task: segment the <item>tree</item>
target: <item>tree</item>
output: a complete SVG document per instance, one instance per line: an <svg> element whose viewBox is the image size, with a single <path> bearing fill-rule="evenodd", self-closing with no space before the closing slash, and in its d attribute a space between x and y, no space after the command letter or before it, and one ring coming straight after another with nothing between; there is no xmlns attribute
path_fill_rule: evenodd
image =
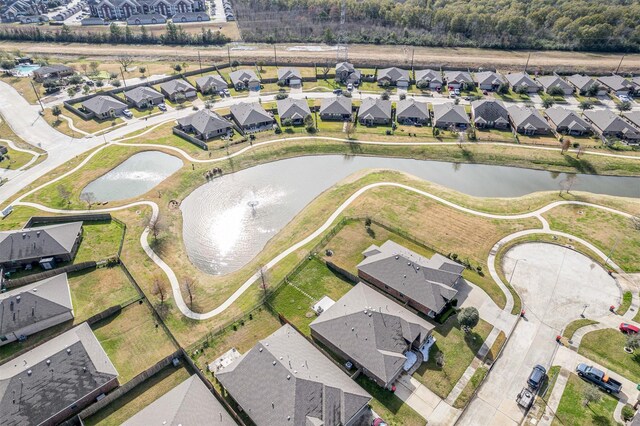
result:
<svg viewBox="0 0 640 426"><path fill-rule="evenodd" d="M399 95L399 99L401 100L405 100L407 96L406 97L406 93L402 93Z"/></svg>
<svg viewBox="0 0 640 426"><path fill-rule="evenodd" d="M563 89L558 86L552 86L547 89L547 93L552 96L564 96L564 92Z"/></svg>
<svg viewBox="0 0 640 426"><path fill-rule="evenodd" d="M616 108L621 112L627 111L631 110L631 103L628 101L624 101L618 104L617 104Z"/></svg>
<svg viewBox="0 0 640 426"><path fill-rule="evenodd" d="M567 177L560 182L560 190L559 195L561 195L563 190L567 192L567 194L569 194L573 186L576 182L578 177L574 174L568 174Z"/></svg>
<svg viewBox="0 0 640 426"><path fill-rule="evenodd" d="M70 203L71 193L65 186L61 185L60 184L57 188L58 193L59 197L63 200L65 205L71 204Z"/></svg>
<svg viewBox="0 0 640 426"><path fill-rule="evenodd" d="M498 87L497 92L500 94L507 94L509 91L509 85L506 83L501 83Z"/></svg>
<svg viewBox="0 0 640 426"><path fill-rule="evenodd" d="M61 108L57 105L52 108L52 114L56 117L56 121L58 122L60 121L58 117L62 114L62 112Z"/></svg>
<svg viewBox="0 0 640 426"><path fill-rule="evenodd" d="M181 64L177 63L173 65L173 69L177 72L181 72L183 68Z"/></svg>
<svg viewBox="0 0 640 426"><path fill-rule="evenodd" d="M234 69L235 69L240 65L238 61L237 60L233 60L231 63L231 67Z"/></svg>
<svg viewBox="0 0 640 426"><path fill-rule="evenodd" d="M383 100L389 100L390 98L390 94L388 90L384 90L386 91L382 93L380 97Z"/></svg>
<svg viewBox="0 0 640 426"><path fill-rule="evenodd" d="M99 62L95 61L93 61L89 63L89 67L91 70L92 74L98 74Z"/></svg>
<svg viewBox="0 0 640 426"><path fill-rule="evenodd" d="M144 79L146 71L146 67L142 66L140 66L139 68L139 72Z"/></svg>
<svg viewBox="0 0 640 426"><path fill-rule="evenodd" d="M133 63L133 59L130 55L125 54L118 56L117 61L117 63L122 67L123 71L127 71L127 68Z"/></svg>
<svg viewBox="0 0 640 426"><path fill-rule="evenodd" d="M588 384L585 389L583 396L583 402L584 406L588 406L591 403L597 403L602 397L601 393L595 385Z"/></svg>
<svg viewBox="0 0 640 426"><path fill-rule="evenodd" d="M327 76L331 69L328 64L324 64L326 65L322 68L323 79L326 80L327 80Z"/></svg>
<svg viewBox="0 0 640 426"><path fill-rule="evenodd" d="M474 307L465 307L458 313L457 318L465 333L468 333L478 324L480 319L478 310Z"/></svg>
<svg viewBox="0 0 640 426"><path fill-rule="evenodd" d="M568 138L564 138L563 140L562 138L562 143L561 154L563 154L567 152L571 146L571 140Z"/></svg>
<svg viewBox="0 0 640 426"><path fill-rule="evenodd" d="M586 94L587 96L592 97L598 96L597 95L600 89L600 85L597 83L595 82L587 89Z"/></svg>
<svg viewBox="0 0 640 426"><path fill-rule="evenodd" d="M632 350L638 349L640 346L640 337L636 334L632 334L627 337L625 347L628 348Z"/></svg>
<svg viewBox="0 0 640 426"><path fill-rule="evenodd" d="M263 67L265 66L265 62L261 60L256 63L256 64L258 67L259 68L259 72L262 73L263 71Z"/></svg>
<svg viewBox="0 0 640 426"><path fill-rule="evenodd" d="M82 63L80 66L83 71L86 77L88 74L88 64L86 63Z"/></svg>
<svg viewBox="0 0 640 426"><path fill-rule="evenodd" d="M435 359L436 365L442 368L445 366L445 356L443 352L442 351L438 351L435 356Z"/></svg>
<svg viewBox="0 0 640 426"><path fill-rule="evenodd" d="M552 107L555 103L553 99L551 98L544 98L542 103L544 108L546 109Z"/></svg>
<svg viewBox="0 0 640 426"><path fill-rule="evenodd" d="M523 95L528 93L528 87L524 84L517 87L516 88L516 93L520 95Z"/></svg>
<svg viewBox="0 0 640 426"><path fill-rule="evenodd" d="M152 235L154 239L154 242L157 242L157 239L160 233L162 232L163 228L163 223L160 221L159 216L155 216L155 217L152 215L149 220L148 225L149 231Z"/></svg>
<svg viewBox="0 0 640 426"><path fill-rule="evenodd" d="M591 102L586 100L584 100L580 102L579 106L582 111L589 110L593 108L593 106Z"/></svg>
<svg viewBox="0 0 640 426"><path fill-rule="evenodd" d="M632 216L630 220L632 225L635 230L640 231L640 216Z"/></svg>
<svg viewBox="0 0 640 426"><path fill-rule="evenodd" d="M94 193L92 192L82 192L80 196L80 200L86 203L88 207L89 211L91 209L92 205L96 202L96 198Z"/></svg>
<svg viewBox="0 0 640 426"><path fill-rule="evenodd" d="M193 307L193 300L196 286L195 283L191 278L188 277L184 279L183 286L182 285L184 292L188 294L187 295L189 299L189 304L191 310Z"/></svg>
<svg viewBox="0 0 640 426"><path fill-rule="evenodd" d="M167 290L165 282L158 276L154 277L154 278L152 290L152 294L156 296L160 299L160 304L163 305L165 300L167 296Z"/></svg>
<svg viewBox="0 0 640 426"><path fill-rule="evenodd" d="M354 133L355 127L353 122L351 121L349 121L345 124L344 129L344 130L347 136L347 139L351 139L352 134Z"/></svg>

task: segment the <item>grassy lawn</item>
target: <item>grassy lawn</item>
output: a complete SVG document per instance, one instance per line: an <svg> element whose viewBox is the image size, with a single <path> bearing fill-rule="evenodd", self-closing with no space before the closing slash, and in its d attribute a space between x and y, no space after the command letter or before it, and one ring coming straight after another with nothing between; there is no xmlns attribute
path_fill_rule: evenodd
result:
<svg viewBox="0 0 640 426"><path fill-rule="evenodd" d="M596 403L591 403L586 407L583 402L584 398L584 393L588 386L593 386L580 379L577 375L571 373L554 418L552 425L557 426L572 425L593 426L614 425L618 424L613 418L613 414L618 400L608 394L602 393L602 399Z"/></svg>
<svg viewBox="0 0 640 426"><path fill-rule="evenodd" d="M118 426L191 376L186 368L182 366L176 368L169 366L158 373L125 395L115 400L105 407L83 421L86 426Z"/></svg>
<svg viewBox="0 0 640 426"><path fill-rule="evenodd" d="M508 130L488 129L476 129L476 136L479 141L505 142L515 142L514 137L512 132Z"/></svg>
<svg viewBox="0 0 640 426"><path fill-rule="evenodd" d="M158 326L149 307L145 304L135 304L129 306L116 315L97 323L92 327L97 338L108 355L119 374L119 381L122 385L176 350L163 328Z"/></svg>
<svg viewBox="0 0 640 426"><path fill-rule="evenodd" d="M598 324L598 321L593 320L584 318L585 319L581 319L575 320L568 324L565 328L562 335L567 339L571 340L576 331L581 328L587 326L591 325Z"/></svg>
<svg viewBox="0 0 640 426"><path fill-rule="evenodd" d="M467 335L461 328L454 315L444 324L436 326L433 332L436 342L431 348L429 360L421 365L413 376L441 398L446 398L472 361L493 327L483 320ZM439 367L435 361L437 352L443 352L445 363L443 367Z"/></svg>
<svg viewBox="0 0 640 426"><path fill-rule="evenodd" d="M119 246L124 233L124 229L122 225L113 220L108 222L84 222L83 227L83 237L76 256L73 263L78 263L91 260L97 261L117 255Z"/></svg>
<svg viewBox="0 0 640 426"><path fill-rule="evenodd" d="M317 317L311 309L312 305L325 295L336 301L351 289L352 285L333 273L320 259L313 258L290 279L289 283L282 286L273 296L270 303L275 311L281 314L291 322L304 334L310 335L309 325Z"/></svg>
<svg viewBox="0 0 640 426"><path fill-rule="evenodd" d="M521 144L532 145L542 145L556 147L561 147L561 145L557 138L553 134L543 135L531 135L529 136L521 134L518 134L518 138Z"/></svg>
<svg viewBox="0 0 640 426"><path fill-rule="evenodd" d="M468 403L470 399L473 395L475 391L482 382L488 373L488 369L485 367L479 367L474 373L470 380L466 385L459 396L454 402L453 407L461 409Z"/></svg>
<svg viewBox="0 0 640 426"><path fill-rule="evenodd" d="M506 336L504 332L500 331L493 344L490 349L485 358L487 362L494 363L497 358L502 348L506 342Z"/></svg>
<svg viewBox="0 0 640 426"><path fill-rule="evenodd" d="M632 297L633 299L632 292L630 291L625 291L623 294L623 298L621 303L619 307L617 308L616 313L619 315L624 315L629 309L632 303Z"/></svg>
<svg viewBox="0 0 640 426"><path fill-rule="evenodd" d="M0 80L10 85L15 89L31 104L36 104L38 101L35 93L33 88L31 84L32 79L27 77L16 77L2 74L0 76ZM41 83L33 82L40 96L43 97L44 95L44 90Z"/></svg>
<svg viewBox="0 0 640 426"><path fill-rule="evenodd" d="M31 154L15 150L9 147L7 143L0 142L0 146L5 146L8 150L7 154L5 154L0 162L0 168L7 169L17 169L21 167L31 160L33 157Z"/></svg>
<svg viewBox="0 0 640 426"><path fill-rule="evenodd" d="M371 407L376 413L382 417L389 426L424 426L426 422L424 418L406 404L391 391L384 389L362 374L355 380L359 385L369 393L373 398L370 402Z"/></svg>
<svg viewBox="0 0 640 426"><path fill-rule="evenodd" d="M93 133L108 130L111 128L125 123L123 119L118 117L115 117L111 119L101 120L93 119L89 120L85 120L69 111L65 109L62 109L62 114L68 118L72 119L74 126L78 129L88 133ZM84 136L78 133L80 132L75 132L69 128L68 123L63 119L54 116L51 109L47 108L45 111L44 119L53 127L69 136L80 137Z"/></svg>
<svg viewBox="0 0 640 426"><path fill-rule="evenodd" d="M617 374L621 375L634 382L640 382L640 351L636 350L636 354L627 354L623 349L626 344L627 336L616 329L604 329L590 332L585 335L582 340L579 348L578 353L612 371L614 378Z"/></svg>

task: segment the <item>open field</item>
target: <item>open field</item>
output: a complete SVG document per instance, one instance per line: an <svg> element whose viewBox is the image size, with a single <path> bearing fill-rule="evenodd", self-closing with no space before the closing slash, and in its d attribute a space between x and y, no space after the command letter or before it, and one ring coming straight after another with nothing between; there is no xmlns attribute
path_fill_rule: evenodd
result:
<svg viewBox="0 0 640 426"><path fill-rule="evenodd" d="M571 373L557 410L552 425L557 426L570 425L597 426L616 425L613 416L614 411L617 404L617 399L602 392L602 399L596 403L592 402L587 406L584 405L584 393L588 386L593 386L580 379L577 375Z"/></svg>
<svg viewBox="0 0 640 426"><path fill-rule="evenodd" d="M628 336L615 329L605 329L589 332L583 337L579 348L578 353L598 363L607 369L611 369L613 378L617 373L634 382L640 382L640 356L637 349L635 354L628 354L623 349L626 344Z"/></svg>

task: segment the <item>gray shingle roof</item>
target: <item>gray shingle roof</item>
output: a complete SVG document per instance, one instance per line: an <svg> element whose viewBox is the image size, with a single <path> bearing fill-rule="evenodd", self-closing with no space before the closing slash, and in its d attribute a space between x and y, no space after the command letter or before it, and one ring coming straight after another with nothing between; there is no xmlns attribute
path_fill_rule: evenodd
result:
<svg viewBox="0 0 640 426"><path fill-rule="evenodd" d="M560 77L553 75L548 76L541 76L537 78L538 83L541 84L544 89L547 90L552 87L559 87L563 90L573 90L574 88L566 81Z"/></svg>
<svg viewBox="0 0 640 426"><path fill-rule="evenodd" d="M4 231L0 232L0 262L21 261L19 260L41 257L58 256L70 253L81 230L82 222L67 223L40 227L27 228L20 230Z"/></svg>
<svg viewBox="0 0 640 426"><path fill-rule="evenodd" d="M550 126L536 108L514 105L513 105L508 107L508 112L514 124L517 128L534 128L540 130L550 130Z"/></svg>
<svg viewBox="0 0 640 426"><path fill-rule="evenodd" d="M281 119L303 119L312 114L307 102L305 99L301 99L285 98L277 101L277 105L278 113Z"/></svg>
<svg viewBox="0 0 640 426"><path fill-rule="evenodd" d="M342 72L346 72L350 73L355 71L354 65L348 62L341 62L336 64L336 71L337 73Z"/></svg>
<svg viewBox="0 0 640 426"><path fill-rule="evenodd" d="M155 100L153 99L163 98L163 95L159 92L152 88L147 86L140 86L133 89L124 92L125 97L132 100L133 102L138 103L144 100Z"/></svg>
<svg viewBox="0 0 640 426"><path fill-rule="evenodd" d="M258 82L260 81L254 71L249 69L240 69L242 70L237 70L230 73L229 77L234 85L240 83L247 84L251 82Z"/></svg>
<svg viewBox="0 0 640 426"><path fill-rule="evenodd" d="M521 72L515 73L507 74L506 77L507 80L512 87L526 86L527 87L540 87L527 73Z"/></svg>
<svg viewBox="0 0 640 426"><path fill-rule="evenodd" d="M429 114L428 107L426 103L417 102L412 98L398 101L396 107L396 115L398 119L410 118L429 119Z"/></svg>
<svg viewBox="0 0 640 426"><path fill-rule="evenodd" d="M483 99L481 100L471 101L471 105L473 117L475 123L485 123L489 122L498 123L504 123L508 124L508 112L502 101L499 100Z"/></svg>
<svg viewBox="0 0 640 426"><path fill-rule="evenodd" d="M395 67L390 68L380 69L377 74L377 79L380 80L384 78L388 78L392 82L404 81L409 82L409 71Z"/></svg>
<svg viewBox="0 0 640 426"><path fill-rule="evenodd" d="M105 95L98 95L93 97L82 102L82 107L96 114L101 115L108 112L112 110L123 109L127 107L127 105L111 96Z"/></svg>
<svg viewBox="0 0 640 426"><path fill-rule="evenodd" d="M628 132L637 133L640 131L635 128L610 110L601 109L599 110L589 110L584 112L584 116L603 132L608 133L619 133Z"/></svg>
<svg viewBox="0 0 640 426"><path fill-rule="evenodd" d="M590 125L575 113L576 112L559 107L545 109L545 113L550 120L554 123L556 127L566 127L570 130L577 131L586 131L590 129Z"/></svg>
<svg viewBox="0 0 640 426"><path fill-rule="evenodd" d="M133 416L121 425L126 426L145 426L158 425L177 426L181 425L232 426L237 424L217 399L199 378L196 374L192 376L178 385Z"/></svg>
<svg viewBox="0 0 640 426"><path fill-rule="evenodd" d="M415 70L415 78L416 82L424 80L431 82L436 82L442 84L443 82L442 74L438 71L430 69L423 70Z"/></svg>
<svg viewBox="0 0 640 426"><path fill-rule="evenodd" d="M424 342L432 331L433 326L397 303L362 282L358 284L310 324L311 329L345 353L349 358L365 368L385 383L389 383L403 366L406 359L404 354L414 341Z"/></svg>
<svg viewBox="0 0 640 426"><path fill-rule="evenodd" d="M71 67L61 64L50 64L37 69L32 72L35 74L41 76L45 76L53 73L68 72L75 71Z"/></svg>
<svg viewBox="0 0 640 426"><path fill-rule="evenodd" d="M499 85L505 83L505 79L502 75L495 72L489 71L479 72L474 74L474 80L480 85Z"/></svg>
<svg viewBox="0 0 640 426"><path fill-rule="evenodd" d="M335 97L327 98L323 98L321 102L320 114L352 114L352 98L344 96L337 96Z"/></svg>
<svg viewBox="0 0 640 426"><path fill-rule="evenodd" d="M362 100L358 115L358 119L391 119L391 110L392 104L390 100L385 100L377 98L366 98Z"/></svg>
<svg viewBox="0 0 640 426"><path fill-rule="evenodd" d="M568 82L575 86L578 90L583 91L587 91L596 81L592 78L588 76L577 74L575 74L567 77Z"/></svg>
<svg viewBox="0 0 640 426"><path fill-rule="evenodd" d="M633 111L623 112L624 117L628 120L634 125L640 129L640 111L637 110Z"/></svg>
<svg viewBox="0 0 640 426"><path fill-rule="evenodd" d="M190 125L201 134L205 134L222 129L230 129L233 125L216 113L206 109L203 109L191 115L178 120L178 123L182 126L186 127Z"/></svg>
<svg viewBox="0 0 640 426"><path fill-rule="evenodd" d="M196 83L200 88L201 90L206 91L213 89L217 91L229 88L227 82L219 75L210 75L208 76L204 76L196 79Z"/></svg>
<svg viewBox="0 0 640 426"><path fill-rule="evenodd" d="M365 251L366 258L357 266L359 270L425 306L436 313L444 307L447 301L455 297L457 290L453 288L461 277L464 267L438 254L434 255L431 259L427 259L389 240L379 247L373 246Z"/></svg>
<svg viewBox="0 0 640 426"><path fill-rule="evenodd" d="M258 426L288 425L297 426L307 426L308 422L333 426L347 423L370 401L371 396L361 388L289 325L285 325L270 336L262 340L246 353L216 374L217 379ZM324 423L317 423L318 419Z"/></svg>
<svg viewBox="0 0 640 426"><path fill-rule="evenodd" d="M258 103L238 103L230 107L230 112L240 125L245 126L249 126L251 125L269 121L273 121L273 117Z"/></svg>
<svg viewBox="0 0 640 426"><path fill-rule="evenodd" d="M161 84L161 88L167 93L171 95L177 93L182 93L190 91L195 91L195 88L188 82L184 80L180 79L174 79L176 80L171 80Z"/></svg>
<svg viewBox="0 0 640 426"><path fill-rule="evenodd" d="M629 90L632 88L639 88L636 84L631 81L626 79L621 76L617 75L598 77L598 81L612 90L616 91L620 91Z"/></svg>
<svg viewBox="0 0 640 426"><path fill-rule="evenodd" d="M0 366L0 424L15 425L40 424L59 412L77 402L98 388L117 378L118 373L86 322L76 327L54 338Z"/></svg>
<svg viewBox="0 0 640 426"><path fill-rule="evenodd" d="M445 71L444 76L445 80L449 83L453 82L462 83L466 82L467 83L474 83L470 73L465 71Z"/></svg>
<svg viewBox="0 0 640 426"><path fill-rule="evenodd" d="M297 68L286 67L282 68L278 68L278 80L295 79L301 79L302 77L300 70Z"/></svg>
<svg viewBox="0 0 640 426"><path fill-rule="evenodd" d="M434 104L433 106L434 122L436 123L443 122L448 123L465 124L469 124L469 118L463 106L461 105L456 105L453 103L450 102L442 104Z"/></svg>

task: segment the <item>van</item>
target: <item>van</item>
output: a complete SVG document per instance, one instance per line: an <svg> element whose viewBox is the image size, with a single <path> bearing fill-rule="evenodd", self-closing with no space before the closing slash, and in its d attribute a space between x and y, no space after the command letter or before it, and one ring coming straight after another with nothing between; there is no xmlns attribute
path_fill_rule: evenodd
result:
<svg viewBox="0 0 640 426"><path fill-rule="evenodd" d="M546 369L540 365L536 365L533 369L527 381L528 385L534 390L538 389L544 380L546 376Z"/></svg>

